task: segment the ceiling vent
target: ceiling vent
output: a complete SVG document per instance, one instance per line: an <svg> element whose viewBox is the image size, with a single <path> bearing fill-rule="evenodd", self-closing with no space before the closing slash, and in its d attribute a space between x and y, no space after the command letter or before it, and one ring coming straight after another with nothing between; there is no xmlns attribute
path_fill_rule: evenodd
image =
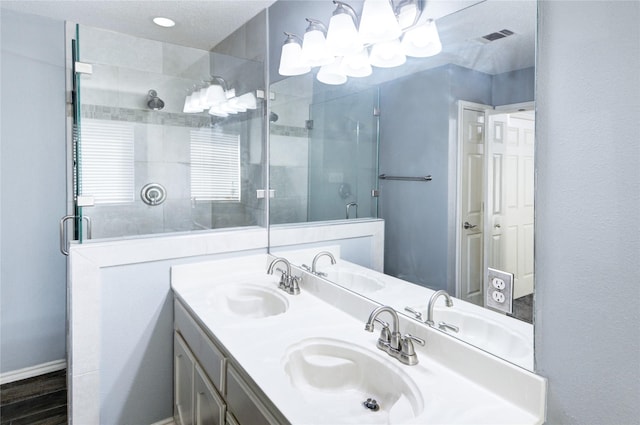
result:
<svg viewBox="0 0 640 425"><path fill-rule="evenodd" d="M504 29L497 32L494 32L481 37L484 41L486 44L486 42L490 42L510 36L514 34L514 32L510 30L506 29Z"/></svg>

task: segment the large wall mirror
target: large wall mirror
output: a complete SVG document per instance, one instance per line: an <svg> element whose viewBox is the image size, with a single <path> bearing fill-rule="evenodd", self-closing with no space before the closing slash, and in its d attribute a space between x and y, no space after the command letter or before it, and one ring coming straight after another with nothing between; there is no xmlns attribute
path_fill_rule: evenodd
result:
<svg viewBox="0 0 640 425"><path fill-rule="evenodd" d="M270 60L270 187L273 191L269 209L271 229L303 223L310 225L335 221L383 219L384 223L384 274L406 281L407 288L428 288L431 292L441 290L525 328L525 337L513 343L526 345L532 354L520 365L532 369L533 233L534 130L536 1L530 0L508 1L489 0L483 1L462 1L392 2L400 22L404 5L422 10L419 23L433 18L443 48L437 54L429 52L421 57L407 56L402 65L390 67L394 54L410 51L394 46L374 60L374 43L365 45L371 61L390 60L372 67L369 75L362 69L332 71L332 65L310 67L310 71L282 68L280 57L284 45L297 44L297 38L283 33L295 33L301 38L320 26L314 20L322 21L327 28L333 14L346 14L329 1L278 1L269 8ZM505 293L513 301L511 314L496 312L487 301L493 276L487 275L489 267L513 274L514 284L511 293ZM358 22L362 17L363 1L349 2ZM387 303L381 290L362 293L381 303ZM409 299L393 306L400 311L416 299ZM482 338L501 338L488 330ZM277 244L277 235L272 231L271 242ZM477 344L491 352L490 345Z"/></svg>

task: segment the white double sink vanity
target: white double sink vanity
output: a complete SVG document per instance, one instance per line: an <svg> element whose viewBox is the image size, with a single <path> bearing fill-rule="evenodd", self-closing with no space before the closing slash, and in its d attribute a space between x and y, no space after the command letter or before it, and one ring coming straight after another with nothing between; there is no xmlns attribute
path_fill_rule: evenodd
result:
<svg viewBox="0 0 640 425"><path fill-rule="evenodd" d="M171 284L175 296L174 349L175 417L182 423L220 423L247 425L276 424L541 424L545 420L546 380L421 322L399 315L398 331L405 342L414 337L412 345L418 364L408 366L378 347L383 321L393 328L395 320L387 310L378 314L374 332L365 332L365 325L380 304L298 267L291 267L291 275L297 276L300 293L295 296L279 286L285 262L280 261L268 275L267 270L276 257L262 254L176 266L171 268ZM349 273L343 268L343 279Z"/></svg>

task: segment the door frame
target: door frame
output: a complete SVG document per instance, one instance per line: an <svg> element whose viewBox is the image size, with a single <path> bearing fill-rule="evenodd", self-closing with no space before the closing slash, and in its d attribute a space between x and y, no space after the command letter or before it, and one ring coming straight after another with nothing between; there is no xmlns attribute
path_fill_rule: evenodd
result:
<svg viewBox="0 0 640 425"><path fill-rule="evenodd" d="M458 100L457 107L456 128L454 150L455 148L455 160L454 164L456 172L449 175L455 175L455 218L453 223L450 223L450 229L453 228L453 241L455 248L454 274L455 296L459 298L461 293L460 269L461 265L461 239L462 233L461 227L462 213L461 209L462 181L461 177L463 157L462 140L463 131L462 124L462 115L465 107L485 110L485 141L489 136L488 119L490 114L518 112L522 110L533 110L535 113L535 101L517 103L492 107L492 106L462 100ZM483 196L485 207L488 203L488 190L486 190L488 183L488 157L485 149L484 161L483 188L485 188ZM488 246L488 242L486 235L490 224L486 214L483 217L483 252L486 253ZM488 257L483 254L483 307L486 302L484 299L484 288L488 279L487 271L488 265Z"/></svg>
<svg viewBox="0 0 640 425"><path fill-rule="evenodd" d="M462 202L462 180L461 176L463 161L463 139L462 141L463 129L462 116L465 108L479 109L485 111L485 123L484 136L486 141L487 122L488 112L495 108L490 105L460 100L457 103L455 147L455 173L449 173L455 175L455 219L453 228L455 251L455 267L454 271L455 297L462 299L460 295L462 291L461 287L462 283L460 278L461 274L461 254L462 246L461 242L462 232L462 211L461 206ZM483 173L483 187L487 186L486 159L486 154L483 161L485 169ZM485 260L486 256L483 256L483 267L485 267ZM484 305L484 285L483 287L483 307ZM484 250L484 234L483 236L483 252ZM483 231L485 230L483 217ZM482 201L486 203L486 198Z"/></svg>
<svg viewBox="0 0 640 425"><path fill-rule="evenodd" d="M509 114L526 111L535 111L535 101L496 106L493 110L487 111L486 118L486 124L489 124L489 116L494 115ZM485 207L490 205L488 186L489 182L489 167L490 155L485 155L485 187ZM483 259L483 285L486 287L488 280L488 269L489 265L488 256L485 255ZM492 230L492 224L489 219L489 215L485 214L484 218L483 229L484 235L488 235ZM490 241L488 237L484 237L483 244L483 252L489 252L490 246ZM493 128L487 128L486 133L487 140L492 140L493 136ZM535 198L534 200L534 236L535 234ZM491 153L488 142L485 154ZM534 167L535 165L535 151L536 147L534 143ZM535 274L534 276L534 289L535 287ZM533 260L535 263L535 256Z"/></svg>

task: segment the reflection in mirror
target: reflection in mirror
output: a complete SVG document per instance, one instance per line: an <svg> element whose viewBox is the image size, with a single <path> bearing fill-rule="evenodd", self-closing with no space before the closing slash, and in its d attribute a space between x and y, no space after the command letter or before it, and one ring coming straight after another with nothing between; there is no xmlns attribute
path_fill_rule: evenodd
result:
<svg viewBox="0 0 640 425"><path fill-rule="evenodd" d="M440 296L433 309L434 327L532 370L533 226L533 164L536 1L486 1L480 2L427 2L422 16L435 19L443 51L430 57L408 57L403 65L393 68L374 67L369 77L351 78L341 85L327 85L317 80L318 66L306 74L285 77L277 73L284 32L305 34L305 17L328 21L333 9L322 2L276 2L269 10L271 46L270 91L276 95L270 106L280 119L270 126L271 187L277 193L270 205L271 250L292 245L291 233L279 225L296 223L298 229L327 225L327 219L346 228L365 218L384 220L384 250L373 242L368 250L384 259L384 274L368 269L376 260L362 261L362 248L353 249L353 235L327 237L315 240L316 254L331 244L338 245L336 265L322 263L319 270L329 279L408 315L426 321L431 294L443 289L457 298L449 309ZM507 272L507 278L495 283L488 277L488 267ZM314 252L296 258L309 265ZM362 2L352 2L353 10L360 16ZM299 241L312 242L306 235ZM381 175L401 178L383 179Z"/></svg>

